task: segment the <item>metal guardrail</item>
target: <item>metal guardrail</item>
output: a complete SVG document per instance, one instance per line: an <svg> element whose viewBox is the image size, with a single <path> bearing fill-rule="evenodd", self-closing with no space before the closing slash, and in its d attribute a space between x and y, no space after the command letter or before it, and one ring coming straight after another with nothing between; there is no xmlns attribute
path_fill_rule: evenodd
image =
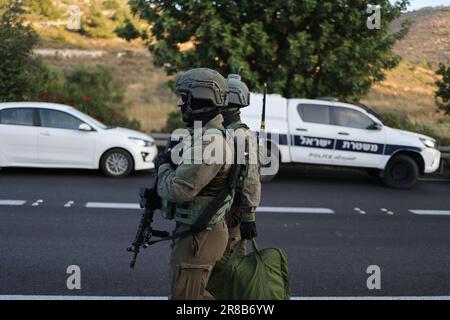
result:
<svg viewBox="0 0 450 320"><path fill-rule="evenodd" d="M152 133L148 134L155 140L155 143L157 147L165 147L166 144L168 139L169 139L170 135L169 133Z"/></svg>
<svg viewBox="0 0 450 320"><path fill-rule="evenodd" d="M447 147L438 147L441 152L441 166L438 171L439 173L443 174L446 170L450 170L450 146L445 146ZM158 148L162 148L165 147L166 143L170 136L170 134L168 133L151 133L150 135L153 137Z"/></svg>

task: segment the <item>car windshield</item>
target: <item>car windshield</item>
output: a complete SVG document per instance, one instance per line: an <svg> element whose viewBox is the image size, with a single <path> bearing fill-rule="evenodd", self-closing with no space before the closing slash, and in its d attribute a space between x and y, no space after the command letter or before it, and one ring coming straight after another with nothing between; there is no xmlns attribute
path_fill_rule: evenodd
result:
<svg viewBox="0 0 450 320"><path fill-rule="evenodd" d="M80 117L81 119L86 120L94 125L99 128L105 130L103 129L108 129L113 128L108 126L93 118L86 114L81 112L78 110L74 108L72 108L72 112L76 115Z"/></svg>
<svg viewBox="0 0 450 320"><path fill-rule="evenodd" d="M360 103L356 105L362 108L367 112L374 116L382 123L386 122L385 121L383 117L371 108L364 104Z"/></svg>

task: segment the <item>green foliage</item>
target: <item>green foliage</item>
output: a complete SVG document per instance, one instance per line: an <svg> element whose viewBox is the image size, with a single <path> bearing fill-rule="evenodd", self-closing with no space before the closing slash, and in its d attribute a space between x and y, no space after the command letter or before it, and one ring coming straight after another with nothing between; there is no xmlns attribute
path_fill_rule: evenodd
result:
<svg viewBox="0 0 450 320"><path fill-rule="evenodd" d="M135 119L129 120L126 115L126 107L123 101L124 97L124 90L114 78L111 69L103 65L99 65L95 67L82 66L77 68L66 74L66 78L65 82L63 95L57 98L65 103L73 106L80 110L109 125L116 126L122 126L135 129L140 129L140 123Z"/></svg>
<svg viewBox="0 0 450 320"><path fill-rule="evenodd" d="M450 145L450 137L443 137L437 134L433 129L423 125L411 122L406 114L397 113L391 112L387 112L381 114L382 119L384 124L390 127L414 132L426 135L432 137L436 139L439 145L447 146Z"/></svg>
<svg viewBox="0 0 450 320"><path fill-rule="evenodd" d="M59 8L54 5L52 0L25 0L24 3L26 5L31 9L31 11L39 15L52 19L57 19L61 17L62 12Z"/></svg>
<svg viewBox="0 0 450 320"><path fill-rule="evenodd" d="M129 0L133 12L149 22L155 42L150 43L149 47L155 58L155 66L164 67L169 76L194 67L211 67L225 75L236 70L240 65L244 67L243 77L253 91L260 91L264 82L269 82L269 91L283 94L287 97L303 97L334 96L342 99L355 100L368 92L372 83L384 79L384 70L393 68L398 64L400 57L394 54L391 50L396 41L407 33L406 23L400 32L394 33L389 32L389 25L406 7L408 0L401 0L392 5L389 0L374 1L381 6L381 30L368 30L366 7L369 1L333 0L277 0L207 1L189 0L183 1ZM179 51L179 43L193 42L192 49Z"/></svg>
<svg viewBox="0 0 450 320"><path fill-rule="evenodd" d="M47 96L51 95L55 93L62 93L64 90L64 74L58 70L49 66L43 61L40 59L35 59L29 66L27 72L27 76L31 85L29 87L27 91L23 96L23 100L36 101L41 100L43 96Z"/></svg>
<svg viewBox="0 0 450 320"><path fill-rule="evenodd" d="M31 52L38 41L38 37L31 27L24 23L24 15L25 11L22 3L14 0L10 1L0 0L0 101L39 101L56 102L71 105L109 125L129 127L135 129L140 129L140 123L134 119L128 119L124 102L124 90L114 78L112 71L104 66L88 67L82 66L64 74L48 66L40 59L33 56Z"/></svg>
<svg viewBox="0 0 450 320"><path fill-rule="evenodd" d="M173 132L175 129L184 128L186 127L186 124L183 122L180 111L178 110L177 110L169 113L168 116L166 127L164 130L164 132Z"/></svg>
<svg viewBox="0 0 450 320"><path fill-rule="evenodd" d="M129 42L130 41L138 38L142 35L141 34L136 28L130 19L126 18L123 26L115 29L115 32L119 37L124 39Z"/></svg>
<svg viewBox="0 0 450 320"><path fill-rule="evenodd" d="M82 15L82 32L89 37L94 38L105 38L109 39L114 37L114 29L113 24L102 12L101 7L98 0L94 0L90 2L89 10L86 16Z"/></svg>
<svg viewBox="0 0 450 320"><path fill-rule="evenodd" d="M450 66L445 66L444 64L440 64L439 69L435 72L443 79L435 82L439 89L435 92L436 103L439 109L444 110L446 114L450 114Z"/></svg>
<svg viewBox="0 0 450 320"><path fill-rule="evenodd" d="M29 78L30 70L35 63L35 59L32 55L32 50L38 41L38 37L32 28L28 25L24 24L24 8L22 3L17 1L2 1L0 4L0 101L14 101L21 100L33 84L31 79Z"/></svg>

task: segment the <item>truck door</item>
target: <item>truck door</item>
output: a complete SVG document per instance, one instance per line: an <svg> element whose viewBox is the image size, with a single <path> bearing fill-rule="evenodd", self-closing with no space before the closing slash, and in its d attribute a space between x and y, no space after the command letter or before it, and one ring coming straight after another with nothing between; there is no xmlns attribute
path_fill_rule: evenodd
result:
<svg viewBox="0 0 450 320"><path fill-rule="evenodd" d="M291 156L293 162L325 164L332 164L333 160L335 137L337 132L335 126L330 125L332 122L331 107L323 102L317 103L303 103L299 100L289 100L288 113L289 129L291 148Z"/></svg>
<svg viewBox="0 0 450 320"><path fill-rule="evenodd" d="M385 132L383 126L376 126L375 123L369 116L358 110L349 108L334 106L332 109L334 122L337 128L336 145L334 157L334 163L338 165L368 167L378 168L382 160L385 141Z"/></svg>

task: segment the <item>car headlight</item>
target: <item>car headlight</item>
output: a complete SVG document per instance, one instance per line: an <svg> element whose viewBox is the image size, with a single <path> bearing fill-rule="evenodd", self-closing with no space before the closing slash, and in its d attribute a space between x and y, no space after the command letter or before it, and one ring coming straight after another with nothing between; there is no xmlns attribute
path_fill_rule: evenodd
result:
<svg viewBox="0 0 450 320"><path fill-rule="evenodd" d="M154 142L149 140L146 140L138 138L132 137L130 137L128 138L139 146L144 147L149 147L154 145Z"/></svg>
<svg viewBox="0 0 450 320"><path fill-rule="evenodd" d="M429 148L436 148L436 141L431 139L424 138L420 138L421 141L424 145L425 146Z"/></svg>

